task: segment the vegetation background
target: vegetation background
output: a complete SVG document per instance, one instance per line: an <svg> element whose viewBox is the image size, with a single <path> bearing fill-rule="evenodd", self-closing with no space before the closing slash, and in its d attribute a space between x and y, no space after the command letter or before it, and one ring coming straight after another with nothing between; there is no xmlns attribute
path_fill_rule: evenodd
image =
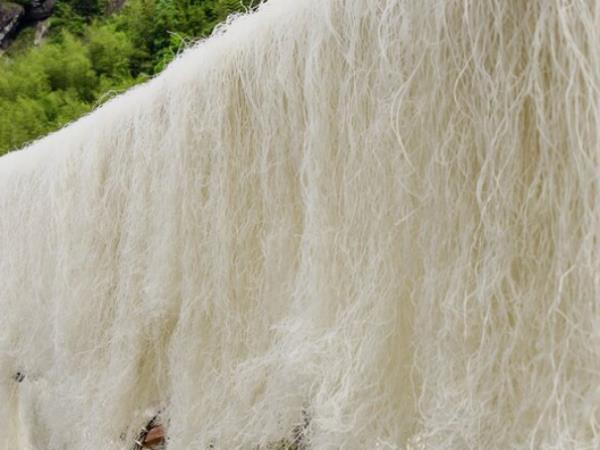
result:
<svg viewBox="0 0 600 450"><path fill-rule="evenodd" d="M47 21L47 33L41 43L35 38L36 28L32 23L21 25L16 36L0 56L0 155L23 145L63 126L87 113L114 95L157 74L188 44L211 33L216 26L232 13L246 10L257 4L258 0L57 0ZM11 0L25 7L34 0ZM8 2L0 0L0 6L9 7Z"/></svg>

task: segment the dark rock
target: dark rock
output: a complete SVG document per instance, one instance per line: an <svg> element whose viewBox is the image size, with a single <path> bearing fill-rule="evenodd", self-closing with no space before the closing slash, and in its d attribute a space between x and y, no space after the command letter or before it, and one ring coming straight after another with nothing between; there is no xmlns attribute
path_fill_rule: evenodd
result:
<svg viewBox="0 0 600 450"><path fill-rule="evenodd" d="M56 0L31 0L26 7L25 12L25 19L31 21L36 21L43 20L49 17L52 13Z"/></svg>
<svg viewBox="0 0 600 450"><path fill-rule="evenodd" d="M0 2L0 48L5 48L10 40L17 31L19 26L25 15L25 11L23 7L17 4L9 2Z"/></svg>

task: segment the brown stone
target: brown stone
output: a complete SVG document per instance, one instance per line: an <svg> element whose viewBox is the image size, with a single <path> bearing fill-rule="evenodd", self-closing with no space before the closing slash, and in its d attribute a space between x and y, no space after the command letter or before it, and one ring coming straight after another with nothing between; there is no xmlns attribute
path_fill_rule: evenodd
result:
<svg viewBox="0 0 600 450"><path fill-rule="evenodd" d="M165 436L164 428L160 425L157 425L149 430L143 442L145 447L152 448L152 446L158 445L164 442Z"/></svg>

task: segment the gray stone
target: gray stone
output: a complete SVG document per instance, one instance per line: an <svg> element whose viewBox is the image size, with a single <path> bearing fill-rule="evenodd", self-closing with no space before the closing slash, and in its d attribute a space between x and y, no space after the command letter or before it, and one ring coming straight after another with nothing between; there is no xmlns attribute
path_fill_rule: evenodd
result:
<svg viewBox="0 0 600 450"><path fill-rule="evenodd" d="M25 10L26 14L25 18L28 20L35 21L43 20L49 17L52 13L56 0L31 0L27 6Z"/></svg>
<svg viewBox="0 0 600 450"><path fill-rule="evenodd" d="M48 20L44 20L37 22L35 28L34 43L35 47L41 44L44 40L47 34L50 27L50 21Z"/></svg>
<svg viewBox="0 0 600 450"><path fill-rule="evenodd" d="M9 2L0 2L0 48L5 48L12 37L16 32L25 15L25 9L20 5Z"/></svg>

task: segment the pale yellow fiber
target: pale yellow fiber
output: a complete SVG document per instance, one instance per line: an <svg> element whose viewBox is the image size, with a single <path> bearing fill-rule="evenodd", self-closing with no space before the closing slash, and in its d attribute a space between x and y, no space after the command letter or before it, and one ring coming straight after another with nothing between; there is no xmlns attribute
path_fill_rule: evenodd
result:
<svg viewBox="0 0 600 450"><path fill-rule="evenodd" d="M254 13L234 18L213 36L187 50L157 78L118 97L64 129L0 159L0 448L8 450L130 450L141 428L159 411L168 437L167 450L270 450L297 439L297 448L328 450L497 450L599 450L600 441L600 0L270 0Z"/></svg>

